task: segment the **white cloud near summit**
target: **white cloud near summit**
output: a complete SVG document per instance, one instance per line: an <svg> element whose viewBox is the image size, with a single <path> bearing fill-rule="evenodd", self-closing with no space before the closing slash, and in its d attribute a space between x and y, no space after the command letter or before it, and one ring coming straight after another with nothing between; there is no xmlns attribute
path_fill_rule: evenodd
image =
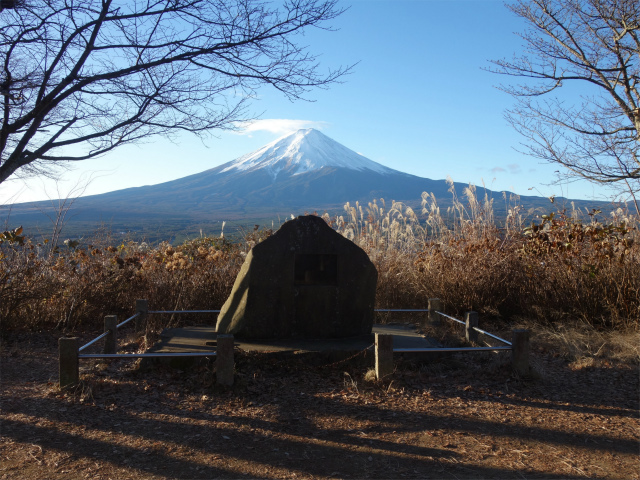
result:
<svg viewBox="0 0 640 480"><path fill-rule="evenodd" d="M302 129L313 128L320 130L328 126L328 122L306 120L290 119L261 119L253 122L248 122L240 126L241 130L237 133L244 135L259 131L265 131L276 134L282 135Z"/></svg>
<svg viewBox="0 0 640 480"><path fill-rule="evenodd" d="M519 164L510 164L506 167L508 168L510 173L513 174L520 174L521 172L521 168Z"/></svg>
<svg viewBox="0 0 640 480"><path fill-rule="evenodd" d="M519 174L523 171L522 170L519 164L509 164L505 168L498 166L495 167L490 170L492 174L505 173L513 174L515 175Z"/></svg>

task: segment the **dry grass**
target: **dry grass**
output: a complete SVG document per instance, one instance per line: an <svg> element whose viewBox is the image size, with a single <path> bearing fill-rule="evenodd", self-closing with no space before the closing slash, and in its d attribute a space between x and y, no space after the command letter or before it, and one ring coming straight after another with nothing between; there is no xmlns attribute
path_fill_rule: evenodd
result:
<svg viewBox="0 0 640 480"><path fill-rule="evenodd" d="M196 306L200 309L218 309L228 295L243 260L241 247L218 239L200 238L175 247L165 243L154 247L129 241L116 246L99 245L95 242L43 252L45 245L35 244L26 237L22 242L4 246L0 252L0 314L5 330L26 329L36 330L54 328L67 330L99 327L105 314L129 316L138 297L148 299L152 308L169 310L190 309ZM176 319L161 319L170 323ZM185 321L194 320L184 316Z"/></svg>
<svg viewBox="0 0 640 480"><path fill-rule="evenodd" d="M560 336L564 326L577 322L588 326L593 335L608 335L605 330L623 335L638 330L640 317L640 251L637 218L620 209L606 217L592 212L556 211L541 215L523 211L515 198L505 199L506 220L500 224L495 218L493 201L469 187L460 199L451 186L453 206L442 212L434 196L424 192L421 213L399 202L345 205L345 215L324 219L338 231L364 248L379 270L376 304L379 308L426 307L428 298L440 298L446 311L455 315L473 309L486 318L501 319L507 326L519 317L548 326ZM129 241L113 245L107 236L54 248L49 244L37 243L17 230L0 234L0 316L4 330L100 329L105 314L130 315L136 298L147 298L152 309L218 309L227 297L248 248L271 234L271 230L253 230L242 243L234 244L220 238L199 238L174 246L164 243L154 246ZM619 348L613 338L583 340L581 349ZM177 323L179 319L158 317L163 326ZM184 316L179 321L194 322L199 318Z"/></svg>
<svg viewBox="0 0 640 480"><path fill-rule="evenodd" d="M0 440L0 476L10 478L202 478L246 476L260 478L397 478L638 478L638 363L640 359L640 251L636 219L619 211L606 220L564 212L526 220L517 204L510 205L507 221L498 226L490 200L479 201L472 187L448 211L441 213L433 196L425 194L420 215L401 203L346 206L345 216L325 220L365 249L379 270L378 307L426 307L428 298L440 297L447 312L480 311L482 327L507 339L510 328L529 328L532 333L530 361L537 375L526 379L512 375L508 354L451 355L423 364L399 361L392 379L376 380L374 371L344 364L315 366L298 358L283 362L256 353L236 357L237 381L232 389L216 389L210 364L188 371L160 369L142 374L127 361L85 363L77 390L58 390L53 381L57 367L57 340L62 331L75 330L85 340L101 328L104 314L131 315L135 298L148 298L152 309L219 308L227 296L247 250L272 232L255 230L239 245L216 238L199 238L178 246L112 242L104 237L55 249L31 240L18 231L0 233L0 316L4 340L0 345L3 379L0 388L3 410L3 434ZM447 344L463 343L458 326L448 323L427 333ZM140 351L150 339L124 336L121 351ZM177 323L177 318L153 315L158 327ZM184 322L201 321L201 317L182 316Z"/></svg>
<svg viewBox="0 0 640 480"><path fill-rule="evenodd" d="M480 200L473 186L465 190L463 200L458 199L452 186L453 206L441 212L434 195L423 194L422 218L406 205L394 202L388 210L384 203L371 202L367 206L346 204L344 216L326 220L366 250L379 270L377 304L382 307L425 307L427 298L441 298L447 311L459 314L469 310L508 321L518 316L544 323L583 322L596 329L607 328L638 330L640 317L640 247L638 243L638 219L619 208L607 218L597 212L559 211L538 214L529 211L527 217L515 198L505 199L506 219L501 225L495 219L493 203L487 196Z"/></svg>
<svg viewBox="0 0 640 480"><path fill-rule="evenodd" d="M591 367L602 367L609 363L633 364L640 362L640 331L597 330L590 326L583 323L570 325L564 324L544 324L534 323L528 328L536 334L532 340L541 353L549 352L563 357L569 361L570 368L577 369Z"/></svg>

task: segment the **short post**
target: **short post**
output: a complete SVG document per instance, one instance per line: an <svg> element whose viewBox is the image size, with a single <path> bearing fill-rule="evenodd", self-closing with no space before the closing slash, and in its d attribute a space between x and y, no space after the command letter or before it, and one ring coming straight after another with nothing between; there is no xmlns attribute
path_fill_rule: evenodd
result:
<svg viewBox="0 0 640 480"><path fill-rule="evenodd" d="M217 337L216 360L216 384L231 386L234 382L234 339L233 335L225 334L219 334Z"/></svg>
<svg viewBox="0 0 640 480"><path fill-rule="evenodd" d="M437 312L441 311L441 304L440 299L436 298L428 299L428 311L429 309L428 315L429 321L432 326L439 326L441 323L441 316Z"/></svg>
<svg viewBox="0 0 640 480"><path fill-rule="evenodd" d="M530 373L529 357L530 345L530 334L529 330L523 329L514 329L512 332L512 366L515 373L519 375L525 376Z"/></svg>
<svg viewBox="0 0 640 480"><path fill-rule="evenodd" d="M71 338L59 338L59 385L61 389L79 383L78 337L73 337Z"/></svg>
<svg viewBox="0 0 640 480"><path fill-rule="evenodd" d="M375 371L377 379L381 379L393 373L393 335L375 333Z"/></svg>
<svg viewBox="0 0 640 480"><path fill-rule="evenodd" d="M146 321L148 313L148 300L138 299L136 302L136 312L138 315L135 320L135 328L138 333L146 329Z"/></svg>
<svg viewBox="0 0 640 480"><path fill-rule="evenodd" d="M478 339L478 332L473 328L478 326L479 319L478 312L470 311L465 313L465 332L466 340L469 342L477 343Z"/></svg>
<svg viewBox="0 0 640 480"><path fill-rule="evenodd" d="M104 331L109 333L105 338L103 353L108 354L115 354L117 351L117 315L110 315L104 317Z"/></svg>

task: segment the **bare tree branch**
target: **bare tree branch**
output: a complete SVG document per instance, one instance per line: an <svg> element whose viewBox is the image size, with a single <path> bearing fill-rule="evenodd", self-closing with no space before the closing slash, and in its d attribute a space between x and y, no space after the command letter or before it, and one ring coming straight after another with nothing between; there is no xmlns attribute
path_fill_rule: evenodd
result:
<svg viewBox="0 0 640 480"><path fill-rule="evenodd" d="M516 106L506 112L506 118L524 138L524 152L537 158L566 167L566 177L583 178L596 183L619 186L618 192L627 191L636 204L635 196L640 190L640 91L640 3L636 0L518 0L507 7L527 22L528 29L520 35L525 44L525 54L510 60L495 60L491 71L503 75L522 78L524 83L499 87L516 98ZM563 99L550 96L563 94Z"/></svg>
<svg viewBox="0 0 640 480"><path fill-rule="evenodd" d="M0 134L0 183L11 176L48 173L64 162L87 159L103 154L125 144L147 140L154 135L172 136L183 130L203 137L218 129L235 129L237 123L247 119L247 101L261 85L270 85L290 99L302 99L312 88L325 88L349 72L350 67L321 71L317 57L297 43L300 34L311 28L326 28L327 23L342 13L334 0L284 0L279 8L264 0L73 0L41 0L36 2L22 2L17 8L0 11L0 88L2 115Z"/></svg>

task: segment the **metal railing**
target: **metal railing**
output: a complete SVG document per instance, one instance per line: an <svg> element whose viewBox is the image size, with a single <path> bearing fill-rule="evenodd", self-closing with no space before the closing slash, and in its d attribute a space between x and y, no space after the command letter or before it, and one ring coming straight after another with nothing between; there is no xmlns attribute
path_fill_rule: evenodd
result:
<svg viewBox="0 0 640 480"><path fill-rule="evenodd" d="M104 333L89 342L78 349L78 352L80 352L102 339L108 336L111 332L107 329ZM120 323L116 325L116 329L123 327L125 325L132 320L140 316L140 313L137 313ZM83 356L79 356L79 358L90 358Z"/></svg>
<svg viewBox="0 0 640 480"><path fill-rule="evenodd" d="M207 357L216 356L216 351L210 352L162 352L140 353L105 354L89 354L79 355L79 358L92 358L96 359L105 358L152 358L175 357Z"/></svg>
<svg viewBox="0 0 640 480"><path fill-rule="evenodd" d="M393 351L399 353L423 353L436 351L441 352L499 351L512 350L512 343L504 339L473 325L469 327L466 322L436 310L426 309L374 309L375 313L427 313L434 312L441 317L463 325L478 333L485 335L506 345L507 346L465 347L440 347L418 348L394 348ZM204 356L214 356L216 352L165 352L163 353L141 353L119 354L112 353L92 354L80 354L77 358L144 358ZM142 309L116 326L120 328L129 322L143 315L154 314L181 314L220 313L220 310L146 310ZM110 334L108 330L78 349L79 353L87 348Z"/></svg>
<svg viewBox="0 0 640 480"><path fill-rule="evenodd" d="M440 353L449 352L469 352L492 351L499 351L506 350L510 351L513 349L510 347L492 347L489 346L485 347L443 347L421 348L395 348L392 350L396 353L419 353L436 352Z"/></svg>
<svg viewBox="0 0 640 480"><path fill-rule="evenodd" d="M139 317L142 314L139 312L135 314L117 325L117 328L120 328L132 320L133 320Z"/></svg>
<svg viewBox="0 0 640 480"><path fill-rule="evenodd" d="M441 312L437 311L436 313L445 318L449 319L453 321L461 324L464 325L467 323L463 321L451 316L445 314Z"/></svg>
<svg viewBox="0 0 640 480"><path fill-rule="evenodd" d="M98 341L104 338L111 333L107 331L102 334L78 349L79 353L80 352L84 350Z"/></svg>
<svg viewBox="0 0 640 480"><path fill-rule="evenodd" d="M155 311L149 311L146 313L151 314L171 314L192 313L220 313L220 310L190 310L170 311L157 310Z"/></svg>
<svg viewBox="0 0 640 480"><path fill-rule="evenodd" d="M513 349L512 343L504 339L477 327L472 320L470 322L469 318L474 316L475 312L467 312L468 321L463 321L454 317L445 314L437 310L436 313L442 317L453 321L460 324L464 325L467 333L467 340L471 340L474 336L469 333L471 331L485 335L506 345L507 346L491 346L491 345L484 347L445 347L439 351L454 352L490 351L509 351Z"/></svg>
<svg viewBox="0 0 640 480"><path fill-rule="evenodd" d="M464 321L441 312L439 299L429 299L430 309L418 311L428 311L430 320L433 325L439 325L441 318L447 319L464 326L466 338L470 343L478 343L478 334L484 335L503 344L502 346L494 346L485 341L486 346L450 347L420 348L393 348L392 335L376 334L375 347L376 378L382 378L393 373L393 353L431 353L458 352L462 353L471 352L491 352L510 351L513 370L520 375L526 375L530 372L529 361L529 334L527 330L516 329L512 330L512 343L506 340L478 327L478 316L476 312L466 312ZM398 311L408 311L406 310L394 310Z"/></svg>
<svg viewBox="0 0 640 480"><path fill-rule="evenodd" d="M105 332L79 348L78 349L78 359L123 358L141 358L184 357L209 357L216 356L216 351L204 352L161 352L139 353L122 353L108 352L92 354L79 354L90 346L114 333L105 326ZM171 311L159 310L148 311L148 304L146 300L138 300L136 303L137 312L133 315L122 322L116 325L115 329L117 330L136 318L146 318L150 314L164 314L219 313L221 310L175 310ZM116 344L115 350L118 349Z"/></svg>
<svg viewBox="0 0 640 480"><path fill-rule="evenodd" d="M149 314L218 313L220 310L149 311L147 300L137 300L136 305L136 313L119 324L115 316L105 316L105 331L94 339L78 348L78 338L59 338L59 360L60 388L79 383L79 360L88 359L125 359L148 358L201 357L216 357L216 383L230 386L233 382L233 356L234 344L232 335L217 335L215 350L203 352L157 352L135 353L117 353L117 330L136 319L136 330L142 330L145 326L146 318ZM102 339L105 339L104 353L81 353Z"/></svg>
<svg viewBox="0 0 640 480"><path fill-rule="evenodd" d="M78 350L78 352L81 352L90 346L94 344L100 340L114 333L109 329L105 328L105 332L100 335L94 339L82 346ZM117 324L115 328L116 330L122 327L132 320L138 318L142 313L138 312L125 320L119 324ZM94 356L96 354L91 354L91 357L86 354L81 354L83 355L78 355L78 358L99 358Z"/></svg>
<svg viewBox="0 0 640 480"><path fill-rule="evenodd" d="M378 313L381 312L428 312L431 310L427 309L374 309L374 312Z"/></svg>
<svg viewBox="0 0 640 480"><path fill-rule="evenodd" d="M81 347L77 348L77 338L63 338L59 339L60 357L60 387L79 382L78 363L79 359L102 359L197 357L217 357L219 362L226 365L223 383L233 382L233 361L229 363L233 356L233 335L219 335L215 351L205 352L175 352L117 353L117 330L133 320L137 319L137 328L141 329L148 314L219 313L221 310L148 310L148 301L139 299L136 303L136 313L117 325L115 316L105 317L105 332ZM508 351L512 351L512 363L515 371L523 375L529 371L529 332L525 330L513 330L513 343L478 327L478 315L474 312L467 312L465 322L441 312L439 299L429 299L429 309L374 309L378 313L401 312L428 313L431 323L438 324L441 317L465 326L466 338L472 343L478 340L477 334L482 334L505 345L503 346L442 347L416 348L393 348L393 335L375 333L376 375L380 378L389 374L388 370L393 361L393 353L410 353ZM80 354L87 348L106 337L105 352L96 354ZM220 347L224 344L224 358L219 358ZM378 364L387 365L379 371ZM380 347L377 341L381 339Z"/></svg>
<svg viewBox="0 0 640 480"><path fill-rule="evenodd" d="M512 343L502 338L475 326L469 327L474 331L494 339L506 345L506 346L467 347L452 347L406 348L394 348L393 351L399 353L418 353L438 351L439 352L458 352L481 351L499 351L512 350ZM456 318L437 310L427 309L375 309L374 312L412 312L435 313L441 317L445 318L462 325L467 326L467 322Z"/></svg>
<svg viewBox="0 0 640 480"><path fill-rule="evenodd" d="M501 342L509 346L510 347L512 347L512 343L508 341L490 333L477 327L472 327L475 331Z"/></svg>

